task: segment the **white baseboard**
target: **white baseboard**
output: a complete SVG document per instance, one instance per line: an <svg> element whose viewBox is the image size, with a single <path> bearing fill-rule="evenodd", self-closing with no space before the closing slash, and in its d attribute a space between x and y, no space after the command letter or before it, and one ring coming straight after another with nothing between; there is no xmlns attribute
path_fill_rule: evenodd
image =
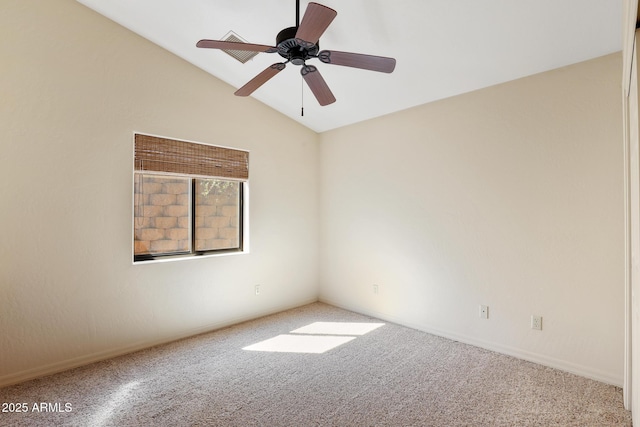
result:
<svg viewBox="0 0 640 427"><path fill-rule="evenodd" d="M279 307L266 310L251 315L243 316L185 331L175 336L164 338L159 340L138 342L124 347L102 351L69 359L6 375L0 377L0 388L24 382L33 379L47 376L94 363L142 350L159 345L165 344L201 334L210 332L237 324L274 314L313 303L319 301L317 299L308 300L288 306Z"/></svg>
<svg viewBox="0 0 640 427"><path fill-rule="evenodd" d="M474 337L459 334L434 328L427 325L411 323L399 318L361 307L344 304L321 297L318 301L341 308L377 318L456 341L471 345L539 364L619 387L623 387L623 378L619 376L581 365L547 356L496 343L481 340Z"/></svg>

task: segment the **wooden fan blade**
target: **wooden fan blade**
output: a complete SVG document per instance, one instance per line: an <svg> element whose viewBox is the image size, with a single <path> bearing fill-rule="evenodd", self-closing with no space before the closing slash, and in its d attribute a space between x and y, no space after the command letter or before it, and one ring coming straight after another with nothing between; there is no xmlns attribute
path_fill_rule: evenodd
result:
<svg viewBox="0 0 640 427"><path fill-rule="evenodd" d="M305 81L322 107L337 101L320 73L315 66L304 65L301 70L301 73Z"/></svg>
<svg viewBox="0 0 640 427"><path fill-rule="evenodd" d="M263 71L235 92L235 96L248 96L273 77L285 68L285 63L275 63L270 66Z"/></svg>
<svg viewBox="0 0 640 427"><path fill-rule="evenodd" d="M234 50L245 51L266 52L268 53L277 52L277 48L275 47L265 45L236 42L213 40L208 40L204 39L197 42L196 46L200 48L210 48L217 49Z"/></svg>
<svg viewBox="0 0 640 427"><path fill-rule="evenodd" d="M397 61L393 58L376 56L353 53L336 51L323 50L318 54L318 58L324 63L351 67L380 72L389 73L393 72Z"/></svg>
<svg viewBox="0 0 640 427"><path fill-rule="evenodd" d="M307 42L311 45L315 45L318 41L320 37L325 31L338 13L332 9L314 2L310 2L308 5L302 20L297 30L295 38Z"/></svg>

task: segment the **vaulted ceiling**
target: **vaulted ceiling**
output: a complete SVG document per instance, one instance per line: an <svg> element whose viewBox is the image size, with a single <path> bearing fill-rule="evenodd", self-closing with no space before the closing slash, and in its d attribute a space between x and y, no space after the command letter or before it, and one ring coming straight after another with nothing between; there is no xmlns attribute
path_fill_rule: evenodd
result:
<svg viewBox="0 0 640 427"><path fill-rule="evenodd" d="M394 73L388 74L328 64L312 58L308 63L317 66L336 98L336 103L321 107L302 80L299 67L291 64L254 92L251 96L317 132L325 131L419 105L612 53L621 50L621 25L622 1L612 0L316 0L322 4L336 10L337 16L320 39L320 48L397 58ZM279 30L296 25L296 0L76 0L230 84L232 93L270 65L283 60L277 53L260 53L244 64L219 50L196 48L199 39L221 39L232 32L248 42L273 46ZM309 1L300 1L301 18Z"/></svg>

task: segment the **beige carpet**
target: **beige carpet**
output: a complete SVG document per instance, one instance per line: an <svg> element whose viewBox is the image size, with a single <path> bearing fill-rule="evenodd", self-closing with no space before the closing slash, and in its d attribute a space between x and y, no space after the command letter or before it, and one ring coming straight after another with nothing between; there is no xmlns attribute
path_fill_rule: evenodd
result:
<svg viewBox="0 0 640 427"><path fill-rule="evenodd" d="M631 426L630 414L623 409L621 389L594 381L322 304L317 303L254 321L14 386L0 389L0 402L27 403L27 413L0 413L1 426L403 426ZM346 342L322 353L306 353L301 351L321 351L323 346L336 345L341 340ZM385 323L366 333L362 328L372 323ZM270 351L243 350L251 346L269 347ZM43 401L48 412L33 411Z"/></svg>

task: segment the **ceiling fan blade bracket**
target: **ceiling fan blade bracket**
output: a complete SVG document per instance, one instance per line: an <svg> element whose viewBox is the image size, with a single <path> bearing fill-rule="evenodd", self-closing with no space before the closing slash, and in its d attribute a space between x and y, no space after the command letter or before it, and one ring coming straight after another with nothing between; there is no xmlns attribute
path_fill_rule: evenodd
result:
<svg viewBox="0 0 640 427"><path fill-rule="evenodd" d="M303 40L299 38L295 38L295 42L301 47L305 49L311 50L312 49L317 48L318 44L319 43L314 43Z"/></svg>
<svg viewBox="0 0 640 427"><path fill-rule="evenodd" d="M274 69L278 71L281 71L285 69L286 65L285 63L275 63L270 66L270 68Z"/></svg>
<svg viewBox="0 0 640 427"><path fill-rule="evenodd" d="M302 67L301 68L301 73L303 77L310 73L317 72L317 67L316 67L312 65L306 65Z"/></svg>
<svg viewBox="0 0 640 427"><path fill-rule="evenodd" d="M320 52L319 52L317 57L318 57L319 60L324 63L331 64L331 51L325 50Z"/></svg>

